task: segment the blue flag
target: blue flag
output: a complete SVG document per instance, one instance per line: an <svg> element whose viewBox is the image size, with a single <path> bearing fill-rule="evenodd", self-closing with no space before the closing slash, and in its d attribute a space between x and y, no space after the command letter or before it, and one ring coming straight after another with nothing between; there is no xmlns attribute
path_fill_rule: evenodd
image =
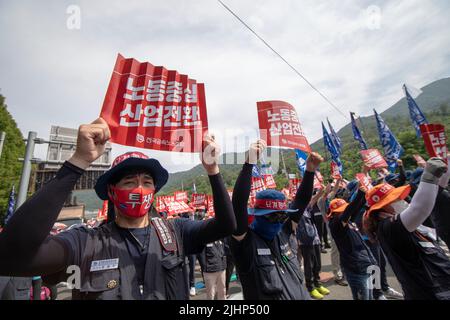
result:
<svg viewBox="0 0 450 320"><path fill-rule="evenodd" d="M306 168L306 164L307 154L304 152L298 149L295 149L297 162L297 165L302 176L303 178Z"/></svg>
<svg viewBox="0 0 450 320"><path fill-rule="evenodd" d="M330 131L330 137L334 145L339 153L340 155L342 152L342 147L341 140L337 134L329 121L328 117L327 120Z"/></svg>
<svg viewBox="0 0 450 320"><path fill-rule="evenodd" d="M339 153L336 148L332 141L330 136L322 121L323 139L325 147L330 153L333 160L339 158Z"/></svg>
<svg viewBox="0 0 450 320"><path fill-rule="evenodd" d="M352 131L353 131L354 139L358 141L360 145L360 149L362 150L366 150L368 149L367 145L360 132L358 126L357 128L356 122L354 118L354 113L350 112L351 117Z"/></svg>
<svg viewBox="0 0 450 320"><path fill-rule="evenodd" d="M6 225L14 213L15 201L15 189L13 185L9 198L8 205L6 216L4 220L4 225Z"/></svg>
<svg viewBox="0 0 450 320"><path fill-rule="evenodd" d="M408 105L410 115L413 125L415 128L417 137L420 138L421 136L420 125L423 124L428 124L428 122L417 104L408 91L406 85L404 85L403 88L404 89Z"/></svg>
<svg viewBox="0 0 450 320"><path fill-rule="evenodd" d="M380 141L380 142L384 149L385 157L391 171L395 170L397 166L396 160L400 158L404 151L402 147L379 114L374 110Z"/></svg>
<svg viewBox="0 0 450 320"><path fill-rule="evenodd" d="M272 175L274 174L271 165L267 164L262 164L260 168L260 174L263 175Z"/></svg>
<svg viewBox="0 0 450 320"><path fill-rule="evenodd" d="M252 173L252 177L260 178L261 176L261 174L257 165L253 165Z"/></svg>

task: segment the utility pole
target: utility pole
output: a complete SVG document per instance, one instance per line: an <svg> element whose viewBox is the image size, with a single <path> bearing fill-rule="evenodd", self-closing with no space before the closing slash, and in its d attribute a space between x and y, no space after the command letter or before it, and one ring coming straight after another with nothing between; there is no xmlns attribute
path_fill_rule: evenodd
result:
<svg viewBox="0 0 450 320"><path fill-rule="evenodd" d="M3 147L5 139L6 133L2 131L0 134L0 159L2 155L2 153Z"/></svg>
<svg viewBox="0 0 450 320"><path fill-rule="evenodd" d="M35 140L37 136L37 132L30 131L28 135L27 143L26 148L23 164L22 172L21 176L16 208L18 208L25 202L27 195L29 181L30 177L31 167L31 160L33 156L35 144Z"/></svg>

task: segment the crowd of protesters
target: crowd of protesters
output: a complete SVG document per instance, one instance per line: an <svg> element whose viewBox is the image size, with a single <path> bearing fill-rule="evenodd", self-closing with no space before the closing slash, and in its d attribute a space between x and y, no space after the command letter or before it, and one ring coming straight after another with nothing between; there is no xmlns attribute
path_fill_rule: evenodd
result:
<svg viewBox="0 0 450 320"><path fill-rule="evenodd" d="M65 230L55 222L65 200L79 178L92 162L102 155L110 135L107 123L101 117L91 124L80 126L76 152L62 167L54 178L39 190L18 209L0 234L0 293L4 299L26 299L30 297L30 287L35 299L41 292L42 282L54 289L42 299L55 298L56 284L67 279L67 268L73 264L80 267L80 284L72 290L72 299L103 299L122 300L171 299L184 300L196 295L195 271L198 259L208 299L226 299L229 295L229 285L234 267L245 299L297 300L322 299L331 292L321 280L322 255L330 254L335 283L348 289L354 300L415 299L450 300L450 260L441 247L440 240L450 246L450 207L448 159L432 158L423 166L408 172L398 160L398 174L381 171L369 186L357 181L331 180L320 188L314 189L314 176L324 158L312 151L306 161L306 168L300 185L290 202L282 192L270 189L256 193L254 205L249 207L252 171L267 146L262 139L250 145L245 162L236 181L231 200L223 183L218 164L219 147L212 137L206 136L203 147L211 153L201 155L202 164L208 175L213 195L215 215L209 216L203 211L177 216L160 215L153 208L154 195L167 183L168 172L158 161L138 152L130 152L118 157L110 169L97 180L95 190L100 199L109 201L108 220L101 224L94 222ZM386 274L387 264L391 267L403 292L398 292L389 285ZM365 174L369 177L370 171L366 167Z"/></svg>

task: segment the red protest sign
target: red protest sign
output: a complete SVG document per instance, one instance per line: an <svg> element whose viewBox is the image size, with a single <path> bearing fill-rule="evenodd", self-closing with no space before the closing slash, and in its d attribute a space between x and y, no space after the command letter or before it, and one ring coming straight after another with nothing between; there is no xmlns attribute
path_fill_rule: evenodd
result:
<svg viewBox="0 0 450 320"><path fill-rule="evenodd" d="M413 156L418 166L423 167L427 166L426 165L426 162L420 155L417 154L413 155Z"/></svg>
<svg viewBox="0 0 450 320"><path fill-rule="evenodd" d="M185 191L175 191L174 193L175 201L181 201L187 203L188 201L188 193Z"/></svg>
<svg viewBox="0 0 450 320"><path fill-rule="evenodd" d="M286 199L291 199L290 196L289 189L285 188L284 188L280 191L285 195Z"/></svg>
<svg viewBox="0 0 450 320"><path fill-rule="evenodd" d="M289 179L289 189L290 197L293 199L295 196L297 192L297 190L300 186L301 182L301 179L296 178L294 179Z"/></svg>
<svg viewBox="0 0 450 320"><path fill-rule="evenodd" d="M361 150L360 152L362 159L364 163L369 169L373 169L384 168L388 166L385 160L379 151L380 150L374 149L368 149L366 150Z"/></svg>
<svg viewBox="0 0 450 320"><path fill-rule="evenodd" d="M108 204L108 200L104 200L106 201L103 201L102 209L100 209L98 210L97 219L98 221L103 220L107 220Z"/></svg>
<svg viewBox="0 0 450 320"><path fill-rule="evenodd" d="M276 189L276 183L273 177L273 175L263 175L264 185L265 185L267 189Z"/></svg>
<svg viewBox="0 0 450 320"><path fill-rule="evenodd" d="M256 194L257 192L261 191L266 190L266 186L265 186L263 178L257 177L252 177L251 192Z"/></svg>
<svg viewBox="0 0 450 320"><path fill-rule="evenodd" d="M164 200L166 208L168 215L183 214L181 213L191 212L192 210L185 202L177 201L169 201L172 199L168 198L167 200Z"/></svg>
<svg viewBox="0 0 450 320"><path fill-rule="evenodd" d="M160 66L154 66L149 62L141 63L132 58L126 59L119 54L115 65L107 91L100 116L107 122L111 131L111 142L129 146L166 151L189 152L201 152L202 138L208 127L204 85L192 79L173 70L168 70Z"/></svg>
<svg viewBox="0 0 450 320"><path fill-rule="evenodd" d="M207 195L207 213L205 213L209 216L214 216L215 214L214 205L213 196L211 195Z"/></svg>
<svg viewBox="0 0 450 320"><path fill-rule="evenodd" d="M333 161L332 160L330 164L331 170L331 177L334 179L341 179L342 177L342 175L340 173L339 166Z"/></svg>
<svg viewBox="0 0 450 320"><path fill-rule="evenodd" d="M197 209L198 209L202 210L206 208L206 201L207 203L206 195L204 194L198 194L194 193L191 197L191 206Z"/></svg>
<svg viewBox="0 0 450 320"><path fill-rule="evenodd" d="M156 198L156 204L155 208L157 212L162 212L166 211L166 208L163 197L161 196L157 197Z"/></svg>
<svg viewBox="0 0 450 320"><path fill-rule="evenodd" d="M373 188L372 183L372 182L371 178L367 175L363 173L357 173L355 177L358 181L361 186L364 186L367 191L371 190Z"/></svg>
<svg viewBox="0 0 450 320"><path fill-rule="evenodd" d="M432 157L439 157L447 161L447 153L448 151L446 143L445 127L440 124L424 124L420 126L421 133L425 144L425 147L428 154Z"/></svg>
<svg viewBox="0 0 450 320"><path fill-rule="evenodd" d="M311 149L303 131L294 107L288 103L281 101L265 101L263 102L257 102L258 120L259 121L260 137L267 142L267 146L274 146L298 149L310 153Z"/></svg>

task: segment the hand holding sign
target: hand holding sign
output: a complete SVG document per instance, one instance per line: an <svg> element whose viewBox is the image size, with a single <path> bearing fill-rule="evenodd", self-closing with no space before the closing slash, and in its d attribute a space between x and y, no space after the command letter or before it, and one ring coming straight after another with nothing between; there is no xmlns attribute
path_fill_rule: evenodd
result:
<svg viewBox="0 0 450 320"><path fill-rule="evenodd" d="M209 175L215 175L219 173L218 159L220 154L220 149L219 145L215 141L215 137L212 135L206 134L204 138L202 147L203 151L200 155L201 160L204 167L208 174Z"/></svg>
<svg viewBox="0 0 450 320"><path fill-rule="evenodd" d="M68 161L81 169L87 169L90 165L93 162L101 156L104 152L106 143L110 138L110 131L108 125L101 117L89 124L79 126L76 150L72 157Z"/></svg>

